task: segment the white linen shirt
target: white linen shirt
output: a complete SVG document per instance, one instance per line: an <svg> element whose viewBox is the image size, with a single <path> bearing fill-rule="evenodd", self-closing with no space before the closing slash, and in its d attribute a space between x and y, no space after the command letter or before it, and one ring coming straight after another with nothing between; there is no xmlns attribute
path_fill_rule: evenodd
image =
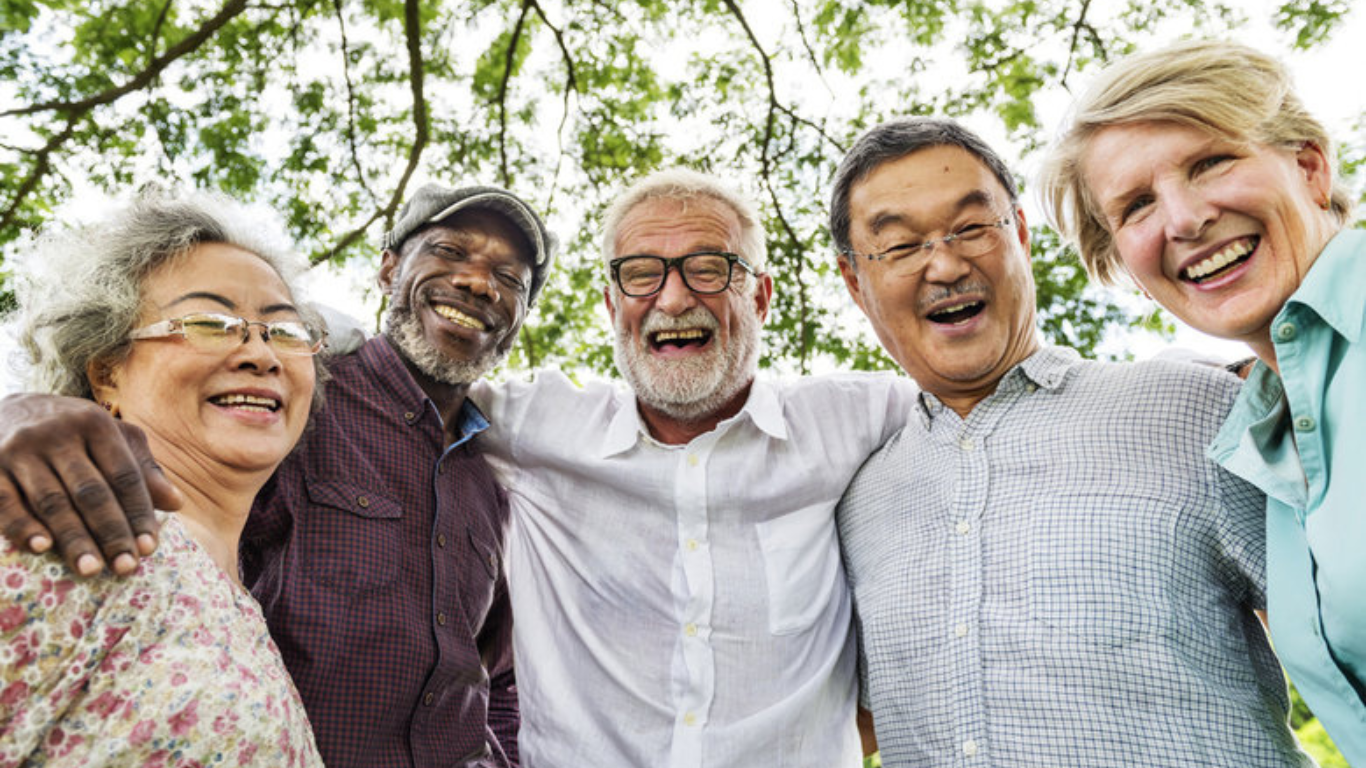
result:
<svg viewBox="0 0 1366 768"><path fill-rule="evenodd" d="M493 425L478 441L510 494L513 519L506 559L514 616L514 645L522 724L518 743L523 767L559 766L860 766L861 752L855 724L856 664L851 612L834 523L834 509L849 481L866 457L904 424L916 399L911 381L891 374L826 376L778 384L757 380L742 411L684 446L662 445L648 435L630 391L599 381L580 388L557 372L541 372L535 380L496 387L476 383L472 394Z"/></svg>

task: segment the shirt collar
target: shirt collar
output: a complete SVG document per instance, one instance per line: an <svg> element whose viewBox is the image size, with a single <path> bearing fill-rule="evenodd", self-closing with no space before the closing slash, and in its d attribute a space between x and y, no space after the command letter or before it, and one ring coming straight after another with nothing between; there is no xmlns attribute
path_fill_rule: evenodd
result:
<svg viewBox="0 0 1366 768"><path fill-rule="evenodd" d="M1301 284L1287 302L1305 306L1313 311L1343 337L1354 344L1358 341L1366 313L1366 290L1342 290L1342 286L1359 286L1366 277L1366 230L1347 229L1336 235L1318 256Z"/></svg>
<svg viewBox="0 0 1366 768"><path fill-rule="evenodd" d="M776 439L787 440L788 434L778 389L773 383L756 377L751 386L749 396L740 412L718 425L717 429L723 429L747 416L758 429ZM598 449L599 458L606 458L629 450L641 440L654 442L641 418L634 395L625 391L618 396L624 401L608 425Z"/></svg>
<svg viewBox="0 0 1366 768"><path fill-rule="evenodd" d="M370 380L380 392L390 399L396 408L406 413L419 415L429 407L441 424L440 412L412 376L400 354L385 336L381 335L371 339L359 350L358 354ZM489 428L490 424L484 414L470 398L466 397L456 417L462 436L450 448L465 442L475 435ZM411 424L417 423L418 418L406 419Z"/></svg>
<svg viewBox="0 0 1366 768"><path fill-rule="evenodd" d="M982 401L985 402L1000 395L1011 393L1023 389L1040 389L1055 391L1062 388L1070 371L1082 361L1077 351L1068 348L1046 345L1009 370L1000 379L994 392ZM929 392L921 391L920 396L922 423L927 427L935 416L943 412L946 408L938 398Z"/></svg>

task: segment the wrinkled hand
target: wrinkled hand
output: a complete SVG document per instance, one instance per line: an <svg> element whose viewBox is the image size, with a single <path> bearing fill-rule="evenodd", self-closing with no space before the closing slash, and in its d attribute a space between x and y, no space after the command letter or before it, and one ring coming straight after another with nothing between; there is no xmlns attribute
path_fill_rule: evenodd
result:
<svg viewBox="0 0 1366 768"><path fill-rule="evenodd" d="M153 459L140 428L115 419L89 400L48 395L16 394L0 399L0 531L16 546L40 554L56 544L57 550L76 573L86 576L98 573L107 562L115 573L126 574L136 570L138 557L155 551L158 525L153 510L172 510L181 507L181 496Z"/></svg>

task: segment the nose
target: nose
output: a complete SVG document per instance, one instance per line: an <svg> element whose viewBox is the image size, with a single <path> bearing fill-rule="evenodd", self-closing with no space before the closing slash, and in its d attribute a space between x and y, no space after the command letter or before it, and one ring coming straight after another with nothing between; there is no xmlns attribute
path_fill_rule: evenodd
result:
<svg viewBox="0 0 1366 768"><path fill-rule="evenodd" d="M954 284L969 274L971 270L969 260L956 254L953 249L942 243L934 243L923 271L923 279L927 282L949 285Z"/></svg>
<svg viewBox="0 0 1366 768"><path fill-rule="evenodd" d="M269 330L265 323L253 321L246 324L243 342L233 353L233 363L235 367L266 371L275 371L280 369L281 363L277 350L267 341Z"/></svg>
<svg viewBox="0 0 1366 768"><path fill-rule="evenodd" d="M664 284L655 297L655 307L669 315L676 316L681 314L697 304L696 296L690 288L685 284L681 272L677 269L671 269L666 272Z"/></svg>
<svg viewBox="0 0 1366 768"><path fill-rule="evenodd" d="M487 266L474 263L464 263L451 274L451 282L454 287L467 289L471 294L482 297L492 302L499 300L498 283Z"/></svg>
<svg viewBox="0 0 1366 768"><path fill-rule="evenodd" d="M1159 197L1160 210L1163 215L1163 223L1166 236L1172 240L1191 240L1200 238L1217 215L1217 208L1206 201L1199 191L1183 183L1172 183L1163 188Z"/></svg>

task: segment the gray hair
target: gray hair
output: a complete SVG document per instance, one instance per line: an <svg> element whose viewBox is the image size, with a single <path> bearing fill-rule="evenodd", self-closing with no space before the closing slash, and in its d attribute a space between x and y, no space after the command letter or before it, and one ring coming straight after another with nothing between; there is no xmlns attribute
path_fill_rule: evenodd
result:
<svg viewBox="0 0 1366 768"><path fill-rule="evenodd" d="M1012 207L1019 206L1017 185L1006 163L976 134L952 120L926 117L910 117L888 121L865 132L844 157L835 173L830 212L830 229L837 252L844 253L852 247L850 239L851 219L849 207L852 188L880 166L922 150L943 146L955 146L977 157L995 176L1009 196Z"/></svg>
<svg viewBox="0 0 1366 768"><path fill-rule="evenodd" d="M30 276L18 284L20 342L31 364L28 386L37 391L94 399L86 369L93 362L117 363L127 356L131 343L128 337L140 316L143 283L153 272L190 255L197 244L222 242L256 254L278 274L293 297L299 296L292 281L305 265L288 249L286 238L273 222L263 222L261 215L221 195L204 192L180 193L151 188L143 190L130 205L103 222L41 237L26 262ZM315 388L314 407L321 403L321 385L325 378L320 356L314 356L319 375ZM320 315L300 303L300 311L308 322L324 328Z"/></svg>
<svg viewBox="0 0 1366 768"><path fill-rule="evenodd" d="M741 227L738 254L746 259L758 274L765 273L767 265L766 239L757 205L749 198L729 186L717 177L682 167L675 167L656 171L637 181L617 196L605 213L603 218L602 247L606 263L615 258L616 239L619 226L627 214L640 204L654 200L675 200L685 204L694 199L710 199L729 207L738 217Z"/></svg>

